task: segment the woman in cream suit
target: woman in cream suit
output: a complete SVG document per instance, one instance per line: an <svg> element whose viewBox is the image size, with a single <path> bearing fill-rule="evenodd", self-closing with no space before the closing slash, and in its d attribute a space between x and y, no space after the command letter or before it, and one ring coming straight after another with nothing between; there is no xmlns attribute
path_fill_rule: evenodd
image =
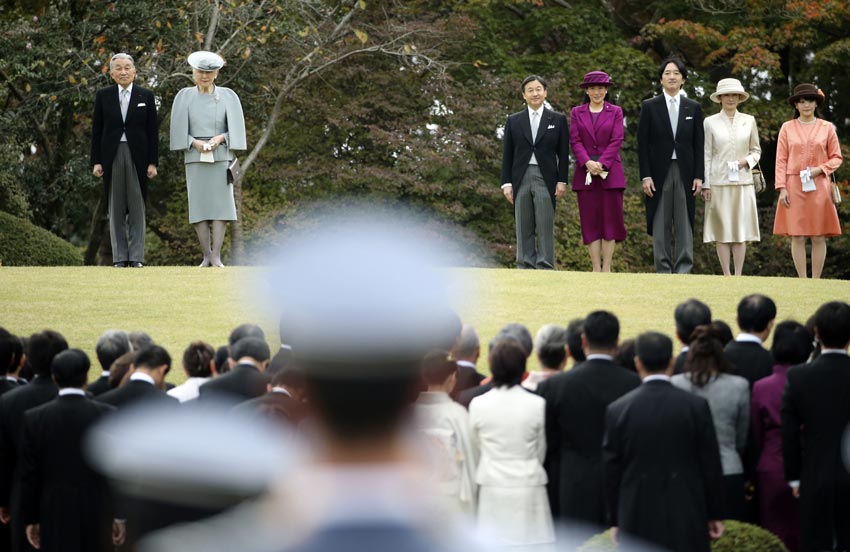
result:
<svg viewBox="0 0 850 552"><path fill-rule="evenodd" d="M546 452L545 425L545 399L529 392L519 385L525 369L526 353L514 342L502 342L495 346L490 355L490 364L494 389L472 400L469 407L472 436L480 445L480 459L475 479L479 485L478 522L483 529L502 543L510 545L525 545L554 542L553 524L546 489L547 477L543 465Z"/></svg>
<svg viewBox="0 0 850 552"><path fill-rule="evenodd" d="M761 152L756 122L753 116L741 113L737 110L737 106L749 98L738 79L727 78L719 81L716 92L709 96L713 102L722 104L721 112L704 119L705 140L704 145L705 178L702 194L706 204L704 228L704 243L716 242L717 253L724 276L730 276L730 252L733 259L735 276L742 275L747 242L760 240L756 198L751 170L757 165Z"/></svg>

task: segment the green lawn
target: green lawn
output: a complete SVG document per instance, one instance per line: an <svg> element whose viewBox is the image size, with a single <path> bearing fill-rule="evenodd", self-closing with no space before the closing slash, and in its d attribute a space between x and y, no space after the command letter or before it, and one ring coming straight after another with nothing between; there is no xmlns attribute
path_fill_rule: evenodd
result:
<svg viewBox="0 0 850 552"><path fill-rule="evenodd" d="M48 268L20 268L0 267L0 326L22 336L47 328L58 330L68 339L70 345L87 351L95 364L94 345L98 336L106 329L145 330L175 358L175 368L169 378L176 383L184 379L179 360L187 343L200 338L216 346L224 344L231 329L242 322L258 322L266 331L273 349L278 345L276 315L263 305L264 268L228 268L220 270L179 267L147 267L141 270L100 267ZM461 317L478 329L483 345L507 322L520 322L533 332L546 323L566 324L572 318L583 316L595 309L609 309L620 317L623 338L632 337L644 330L655 329L673 335L673 310L676 304L689 297L697 297L711 306L714 317L727 321L735 329L735 308L740 297L757 291L771 296L778 304L778 320L793 318L804 322L822 302L835 299L850 300L850 281L755 277L723 278L718 276L634 274L600 274L569 272L543 272L502 269L452 269L447 272L462 290L463 301L456 306ZM486 371L485 361L479 367ZM95 366L92 377L99 372Z"/></svg>

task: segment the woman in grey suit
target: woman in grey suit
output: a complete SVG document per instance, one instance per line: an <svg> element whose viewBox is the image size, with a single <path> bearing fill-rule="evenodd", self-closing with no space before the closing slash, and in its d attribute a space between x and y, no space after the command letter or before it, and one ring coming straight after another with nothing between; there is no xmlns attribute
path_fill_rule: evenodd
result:
<svg viewBox="0 0 850 552"><path fill-rule="evenodd" d="M750 413L750 398L748 381L743 377L730 374L731 365L725 357L719 335L708 325L696 327L684 366L684 373L673 376L672 382L675 386L705 398L709 403L720 452L725 484L726 508L726 519L744 520L745 510L744 488L745 484L741 454L746 445Z"/></svg>
<svg viewBox="0 0 850 552"><path fill-rule="evenodd" d="M189 206L189 218L196 230L203 254L203 260L199 267L222 267L221 250L225 236L226 222L237 219L232 183L228 182L227 169L234 157L230 150L247 150L243 111L238 96L230 89L214 85L219 71L225 62L222 57L212 52L200 51L189 55L188 62L192 67L195 86L181 89L175 98L171 113L170 150L184 152ZM210 242L210 227L212 227L212 246Z"/></svg>

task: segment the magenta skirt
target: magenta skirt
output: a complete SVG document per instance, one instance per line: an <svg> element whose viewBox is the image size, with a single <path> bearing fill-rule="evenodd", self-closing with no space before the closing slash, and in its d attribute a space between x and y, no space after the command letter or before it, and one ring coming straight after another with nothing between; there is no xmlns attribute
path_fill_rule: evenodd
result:
<svg viewBox="0 0 850 552"><path fill-rule="evenodd" d="M626 230L624 222L623 203L623 197L624 189L604 189L600 187L591 185L585 189L577 191L577 195L583 242L585 244L589 244L597 240L616 241L624 241L626 237Z"/></svg>

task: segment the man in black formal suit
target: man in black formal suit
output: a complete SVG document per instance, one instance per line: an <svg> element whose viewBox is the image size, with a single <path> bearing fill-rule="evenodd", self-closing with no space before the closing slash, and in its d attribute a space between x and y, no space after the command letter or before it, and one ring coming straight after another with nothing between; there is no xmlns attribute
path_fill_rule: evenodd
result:
<svg viewBox="0 0 850 552"><path fill-rule="evenodd" d="M675 361L674 374L679 374L683 372L685 362L689 350L689 346L693 332L698 326L710 324L712 319L711 310L706 304L694 298L690 298L676 307L674 311L674 316L676 331L676 335L682 346L681 351Z"/></svg>
<svg viewBox="0 0 850 552"><path fill-rule="evenodd" d="M782 447L785 475L800 503L802 552L839 551L850 551L850 466L842 462L841 447L845 448L844 462L847 462L847 449L850 445L850 359L847 354L850 343L850 304L835 301L822 305L815 313L815 334L822 347L820 356L811 363L793 367L788 371L781 412L782 426Z"/></svg>
<svg viewBox="0 0 850 552"><path fill-rule="evenodd" d="M264 373L269 363L270 355L269 347L263 339L256 337L244 337L231 346L231 357L236 364L230 371L203 384L199 389L199 400L203 401L216 398L220 400L240 402L263 395L266 391L269 380Z"/></svg>
<svg viewBox="0 0 850 552"><path fill-rule="evenodd" d="M158 125L154 95L151 91L133 84L136 74L133 58L126 53L114 54L110 61L110 75L116 84L99 90L96 95L92 124L91 163L94 176L103 177L109 214L113 262L116 267L142 267L144 262L145 218L145 201L147 193L147 179L157 176L158 152Z"/></svg>
<svg viewBox="0 0 850 552"><path fill-rule="evenodd" d="M554 269L554 227L555 201L566 193L569 167L569 130L566 116L545 107L547 83L541 76L529 76L521 83L521 91L528 108L509 116L504 127L501 184L504 195L514 207L516 222L517 252L516 260L518 268L536 269Z"/></svg>
<svg viewBox="0 0 850 552"><path fill-rule="evenodd" d="M584 319L583 345L587 359L566 372L553 376L538 386L538 393L546 399L546 426L548 447L559 447L560 459L554 479L561 482L558 497L558 510L560 517L566 521L578 521L600 527L606 523L602 466L602 447L605 410L609 404L638 386L641 382L636 374L613 363L613 356L617 350L619 335L619 321L615 315L606 311L593 311ZM591 535L595 527L588 527Z"/></svg>
<svg viewBox="0 0 850 552"><path fill-rule="evenodd" d="M173 406L180 403L177 399L168 395L164 390L164 380L171 367L171 357L165 349L156 345L139 350L133 365L133 371L129 380L123 385L97 396L98 401L114 406L120 410L141 403L147 403Z"/></svg>
<svg viewBox="0 0 850 552"><path fill-rule="evenodd" d="M85 353L77 348L60 352L53 360L51 367L53 379L59 388L58 398L25 412L22 434L21 475L21 514L29 542L41 551L88 552L108 551L115 544L120 544L123 528L118 521L113 524L107 483L103 477L92 470L83 457L82 446L83 438L89 428L102 416L115 409L110 406L88 399L84 390L90 363ZM113 528L119 537L115 543L112 539Z"/></svg>
<svg viewBox="0 0 850 552"><path fill-rule="evenodd" d="M719 538L723 532L723 476L718 445L708 402L703 398L673 386L670 379L672 372L672 341L661 333L647 332L636 339L636 367L644 383L610 405L605 416L604 461L606 500L611 525L616 528L615 536L625 544L632 536L675 552L710 552L710 539Z"/></svg>
<svg viewBox="0 0 850 552"><path fill-rule="evenodd" d="M475 329L467 324L463 324L460 336L456 345L450 353L457 363L457 380L451 395L453 399L457 401L461 392L480 385L485 376L477 371L477 363L480 356L480 344L479 337Z"/></svg>
<svg viewBox="0 0 850 552"><path fill-rule="evenodd" d="M647 233L652 236L655 266L657 273L689 273L693 265L693 224L695 208L695 196L700 193L704 176L704 140L703 117L700 104L683 96L680 91L687 77L687 70L682 60L670 56L661 63L658 76L663 89L662 94L643 102L638 123L638 152L642 188L646 196ZM671 242L675 235L675 257Z"/></svg>
<svg viewBox="0 0 850 552"><path fill-rule="evenodd" d="M115 360L132 349L129 338L126 332L114 329L105 331L98 339L95 350L98 361L102 368L102 376L87 386L87 391L95 397L110 390L109 380L110 368Z"/></svg>
<svg viewBox="0 0 850 552"><path fill-rule="evenodd" d="M270 380L266 393L258 397L247 400L234 407L234 412L257 414L268 418L284 420L293 426L297 426L306 413L303 404L306 392L303 373L292 362L292 349L281 349L271 360L265 374Z"/></svg>
<svg viewBox="0 0 850 552"><path fill-rule="evenodd" d="M762 294L753 294L745 297L740 301L737 307L737 323L741 331L734 341L727 344L724 351L727 358L734 367L734 373L747 379L751 389L754 382L772 374L774 362L772 355L763 345L772 330L777 312L776 306L772 299Z"/></svg>
<svg viewBox="0 0 850 552"><path fill-rule="evenodd" d="M51 378L51 364L55 356L69 347L63 335L51 330L45 330L31 336L28 343L27 355L30 363L35 372L35 376L32 382L4 394L0 399L0 521L7 523L11 522L11 549L15 552L31 551L32 548L26 538L25 529L20 513L20 465L18 461L20 455L23 420L25 411L50 401L58 394L58 388Z"/></svg>

